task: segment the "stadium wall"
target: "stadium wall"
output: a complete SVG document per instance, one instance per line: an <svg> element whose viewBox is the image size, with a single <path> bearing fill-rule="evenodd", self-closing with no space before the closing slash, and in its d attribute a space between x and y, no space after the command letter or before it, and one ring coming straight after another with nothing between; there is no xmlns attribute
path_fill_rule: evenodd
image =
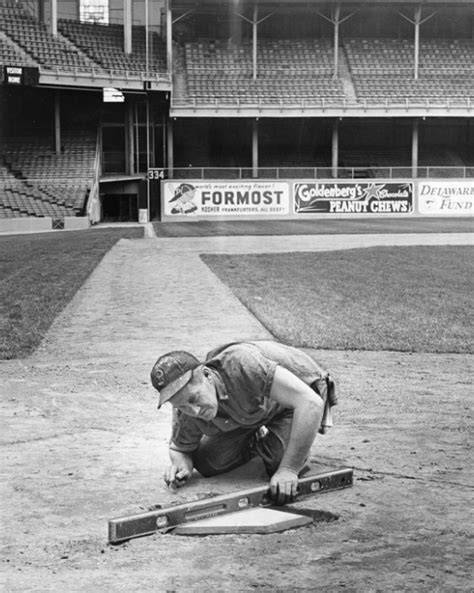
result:
<svg viewBox="0 0 474 593"><path fill-rule="evenodd" d="M30 217L26 218L16 218L0 219L0 234L3 233L13 234L18 233L29 233L46 232L56 230L84 230L89 228L91 223L88 217L65 217L64 220L59 221L50 217Z"/></svg>
<svg viewBox="0 0 474 593"><path fill-rule="evenodd" d="M474 181L470 179L458 180L412 180L408 179L394 180L314 180L228 180L219 181L187 180L161 181L161 220L167 222L214 220L239 220L286 219L376 217L472 217L474 213Z"/></svg>

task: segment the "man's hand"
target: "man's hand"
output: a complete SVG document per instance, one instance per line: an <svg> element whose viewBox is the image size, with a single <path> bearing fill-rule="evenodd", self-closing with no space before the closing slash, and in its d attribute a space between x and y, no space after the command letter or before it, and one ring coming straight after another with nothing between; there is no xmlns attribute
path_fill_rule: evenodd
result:
<svg viewBox="0 0 474 593"><path fill-rule="evenodd" d="M193 464L192 457L188 454L170 450L171 466L168 467L164 475L164 480L168 487L173 488L178 488L184 485L187 480L191 475L193 470Z"/></svg>
<svg viewBox="0 0 474 593"><path fill-rule="evenodd" d="M277 504L282 505L295 499L297 494L298 476L296 472L286 468L280 468L272 477L270 483L270 487L272 498Z"/></svg>
<svg viewBox="0 0 474 593"><path fill-rule="evenodd" d="M280 366L276 366L269 397L284 408L293 409L293 416L289 440L280 462L279 469L271 479L270 486L274 500L279 504L283 504L297 495L297 474L303 466L322 420L324 406L322 400L313 390L294 374Z"/></svg>

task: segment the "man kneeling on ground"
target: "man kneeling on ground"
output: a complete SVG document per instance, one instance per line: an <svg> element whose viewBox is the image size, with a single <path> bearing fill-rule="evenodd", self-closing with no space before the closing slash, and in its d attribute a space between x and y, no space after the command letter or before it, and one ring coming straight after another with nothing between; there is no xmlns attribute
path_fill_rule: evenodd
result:
<svg viewBox="0 0 474 593"><path fill-rule="evenodd" d="M270 477L270 491L276 503L283 504L296 498L298 477L305 471L311 447L318 431L324 433L331 424L331 406L336 403L334 384L329 375L318 363L302 350L272 341L253 341L227 344L210 351L202 363L193 355L184 351L169 352L158 359L151 372L151 382L159 394L159 407L169 401L173 407L172 433L169 448L171 464L165 474L165 481L169 487L181 487L191 475L194 468L207 478L225 472L243 464L256 455L260 456Z"/></svg>

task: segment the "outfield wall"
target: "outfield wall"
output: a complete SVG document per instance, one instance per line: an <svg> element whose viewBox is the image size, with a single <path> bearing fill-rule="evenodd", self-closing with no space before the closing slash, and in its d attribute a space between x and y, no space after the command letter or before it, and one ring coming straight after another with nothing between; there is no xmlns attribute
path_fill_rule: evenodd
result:
<svg viewBox="0 0 474 593"><path fill-rule="evenodd" d="M474 216L474 179L455 180L414 180L410 179L392 180L373 179L355 180L268 180L264 179L246 180L186 180L161 180L161 221L172 222L212 220L306 219L310 218L397 217L415 217Z"/></svg>
<svg viewBox="0 0 474 593"><path fill-rule="evenodd" d="M66 230L84 230L90 228L90 222L88 217L66 217L62 220L54 219L50 217L16 217L5 219L0 219L0 233L14 234L45 232L61 229Z"/></svg>

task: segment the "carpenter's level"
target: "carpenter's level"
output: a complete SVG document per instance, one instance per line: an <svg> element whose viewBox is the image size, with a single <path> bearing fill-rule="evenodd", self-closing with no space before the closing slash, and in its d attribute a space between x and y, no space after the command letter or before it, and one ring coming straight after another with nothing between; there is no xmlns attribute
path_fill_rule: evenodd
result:
<svg viewBox="0 0 474 593"><path fill-rule="evenodd" d="M264 507L273 505L268 486L264 486L233 493L227 494L172 506L140 514L109 520L109 543L116 543L138 537L152 534L157 531L170 529L184 523L259 506ZM298 481L298 497L317 494L349 487L353 484L353 469L344 469L336 471L307 476Z"/></svg>

